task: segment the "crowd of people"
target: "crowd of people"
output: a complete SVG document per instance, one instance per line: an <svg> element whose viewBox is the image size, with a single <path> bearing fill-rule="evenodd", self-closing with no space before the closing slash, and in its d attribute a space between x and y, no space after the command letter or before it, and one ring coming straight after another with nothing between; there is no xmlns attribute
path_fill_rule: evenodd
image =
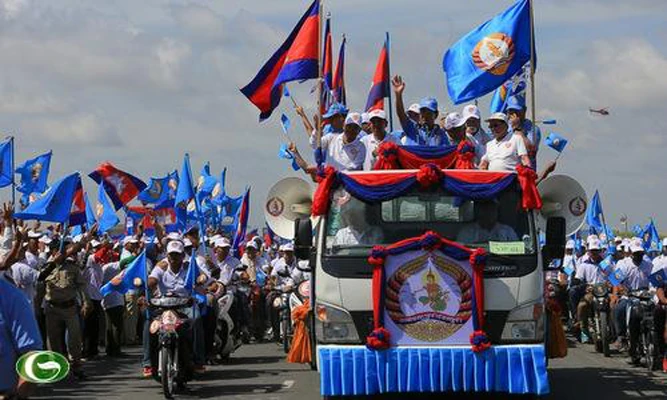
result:
<svg viewBox="0 0 667 400"><path fill-rule="evenodd" d="M147 378L155 376L155 340L151 340L149 325L153 317L149 299L162 296L193 297L198 294L206 300L184 310L189 321L184 336L192 349L191 370L193 374L205 373L205 365L221 361L212 350L218 299L225 294L232 294L234 300L229 313L234 322L236 334L246 342L278 339L278 310L272 306L272 300L278 290L290 290L311 277L307 263L296 263L293 244L272 245L257 236L248 239L241 249L242 258L233 256L230 240L219 233L210 230L201 236L198 228L194 227L183 233L167 233L154 219L155 235L148 236L140 224L134 235L113 239L106 235L98 235L96 225L84 234L72 235L57 225L42 228L39 223L27 224L13 218L11 204L5 204L3 210L0 249L0 398L23 398L31 392L30 384L16 374L16 362L20 356L31 351L47 349L68 356L72 375L77 379L86 379L85 362L101 357L101 349L111 358L124 356L123 347L135 344L142 345L141 374ZM123 274L141 254L146 258L146 283L135 281L126 293L116 290L100 290L107 284L117 285ZM199 270L193 292L187 285L187 275L193 258Z"/></svg>
<svg viewBox="0 0 667 400"><path fill-rule="evenodd" d="M378 148L382 143L391 142L401 145L434 147L457 146L466 141L474 151L474 168L496 171L516 171L517 164L536 169L538 152L541 139L541 129L526 117L525 99L520 95L508 97L506 113L500 112L494 113L484 120L488 124L489 132L483 129L480 109L474 104L465 105L460 112L456 111L441 116L436 98L427 97L405 109L403 95L406 85L401 76L396 76L391 80L395 96L395 108L402 130L387 132L388 122L386 111L377 108L366 113L350 112L343 104L333 103L321 119L318 114L311 121L302 108L297 106L296 111L301 118L311 146L315 149L322 148L323 165L330 165L340 171L372 170L378 158ZM291 143L290 148L299 166L308 174L314 174L317 168L305 161L295 144ZM545 176L555 168L555 162L550 162L541 175ZM321 125L322 136L318 137L317 125Z"/></svg>
<svg viewBox="0 0 667 400"><path fill-rule="evenodd" d="M647 252L640 237L626 238L616 237L608 244L596 235L589 235L581 247L577 247L574 240L569 240L566 244L566 252L559 275L561 285L567 289L567 295L562 298L563 307L570 318L572 330L582 343L590 343L593 339L590 323L594 310L594 298L591 286L604 283L612 291L609 299L612 337L616 338L614 345L620 352L628 351L630 356L629 362L634 365L640 365L640 326L643 316L642 312L638 305L638 299L631 295L645 290L654 294L653 325L655 344L654 365L650 366L653 370L661 370L667 373L667 334L665 317L667 308L667 284L655 285L649 278L663 270L667 271L667 238L663 240L661 253L653 250ZM613 274L617 279L610 279Z"/></svg>

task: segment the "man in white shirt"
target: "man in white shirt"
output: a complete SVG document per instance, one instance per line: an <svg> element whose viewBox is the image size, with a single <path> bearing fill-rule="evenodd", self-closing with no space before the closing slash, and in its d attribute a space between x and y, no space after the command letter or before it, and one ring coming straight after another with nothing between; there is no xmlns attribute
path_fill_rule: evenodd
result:
<svg viewBox="0 0 667 400"><path fill-rule="evenodd" d="M343 171L348 171L361 170L366 156L366 152L364 144L360 140L359 134L362 128L362 122L360 113L349 113L345 120L344 132L339 134L330 134L326 135L321 138L321 144L322 150L325 156L325 165L332 165L336 170ZM317 149L316 135L312 135L310 139L310 143L313 149Z"/></svg>
<svg viewBox="0 0 667 400"><path fill-rule="evenodd" d="M97 258L96 253L101 247L101 243L95 239L90 242L93 253L89 255L83 272L83 277L87 284L86 291L91 302L92 306L91 311L84 320L83 333L83 357L89 359L95 359L98 355L99 332L100 320L103 315L103 309L101 304L103 297L100 292L100 289L103 284L103 274L101 262Z"/></svg>
<svg viewBox="0 0 667 400"><path fill-rule="evenodd" d="M486 152L481 160L479 168L484 170L501 171L509 171L514 172L519 164L529 167L531 164L525 144L520 133L510 134L508 130L507 116L503 113L495 113L486 120L489 124L490 129L494 135L494 139L489 141L486 145Z"/></svg>
<svg viewBox="0 0 667 400"><path fill-rule="evenodd" d="M473 104L464 106L462 113L462 117L466 124L466 133L474 138L481 146L485 151L486 143L492 139L481 127L481 114L478 107Z"/></svg>
<svg viewBox="0 0 667 400"><path fill-rule="evenodd" d="M468 244L486 244L490 241L506 242L517 241L518 237L514 229L507 225L498 222L498 205L497 201L479 201L475 202L474 206L476 221L472 224L463 227L459 232L457 236L457 242Z"/></svg>
<svg viewBox="0 0 667 400"><path fill-rule="evenodd" d="M602 260L601 243L599 239L596 238L588 240L588 259L580 263L576 272L575 278L581 281L584 285L573 289L573 292L570 298L577 302L577 317L578 323L581 329L581 340L584 344L590 340L589 323L590 316L593 311L593 297L591 293L587 293L585 289L588 285L593 285L605 282L607 278L606 274L599 265Z"/></svg>
<svg viewBox="0 0 667 400"><path fill-rule="evenodd" d="M121 347L123 331L123 318L125 309L124 304L124 295L116 291L110 291L109 294L103 297L101 304L105 312L106 320L106 332L105 349L107 356L114 357L121 355ZM120 261L105 264L102 268L103 276L103 285L109 282L120 273Z"/></svg>
<svg viewBox="0 0 667 400"><path fill-rule="evenodd" d="M386 115L384 110L374 110L369 113L369 115L371 130L371 134L366 135L360 139L365 147L365 159L363 165L363 170L372 170L378 158L377 150L380 145L385 142L400 143L400 138L386 132L387 122Z"/></svg>

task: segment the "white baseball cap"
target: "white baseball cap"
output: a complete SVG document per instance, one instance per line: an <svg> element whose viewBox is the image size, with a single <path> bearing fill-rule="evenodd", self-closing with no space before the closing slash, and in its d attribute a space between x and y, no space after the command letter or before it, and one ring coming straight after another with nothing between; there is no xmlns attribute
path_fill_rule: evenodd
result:
<svg viewBox="0 0 667 400"><path fill-rule="evenodd" d="M348 114L345 120L345 125L349 125L352 124L356 125L361 128L362 124L362 118L361 114L354 112Z"/></svg>
<svg viewBox="0 0 667 400"><path fill-rule="evenodd" d="M253 248L257 250L258 250L258 247L255 241L251 240L247 242L245 246L246 250L248 248Z"/></svg>
<svg viewBox="0 0 667 400"><path fill-rule="evenodd" d="M167 240L182 240L182 236L180 233L176 232L170 232L166 237Z"/></svg>
<svg viewBox="0 0 667 400"><path fill-rule="evenodd" d="M369 120L371 120L374 118L378 118L386 121L387 120L385 111L380 109L377 109L372 111L368 114L369 116Z"/></svg>
<svg viewBox="0 0 667 400"><path fill-rule="evenodd" d="M420 113L420 107L418 103L414 103L408 108L407 112L412 112L418 114Z"/></svg>
<svg viewBox="0 0 667 400"><path fill-rule="evenodd" d="M287 251L293 252L294 251L294 247L293 243L287 243L280 247L282 247L282 251L288 252Z"/></svg>
<svg viewBox="0 0 667 400"><path fill-rule="evenodd" d="M138 240L133 236L125 236L123 239L122 244L125 245L131 243L138 243Z"/></svg>
<svg viewBox="0 0 667 400"><path fill-rule="evenodd" d="M637 238L632 240L629 247L630 247L630 251L631 253L640 252L644 252L645 250L642 243L641 239Z"/></svg>
<svg viewBox="0 0 667 400"><path fill-rule="evenodd" d="M588 250L601 250L601 243L599 239L598 238L594 238L588 241Z"/></svg>
<svg viewBox="0 0 667 400"><path fill-rule="evenodd" d="M229 240L223 237L221 237L215 241L215 243L214 247L224 248L227 247L231 247L231 244Z"/></svg>
<svg viewBox="0 0 667 400"><path fill-rule="evenodd" d="M90 241L90 243L92 247L97 247L101 245L102 243L94 239Z"/></svg>
<svg viewBox="0 0 667 400"><path fill-rule="evenodd" d="M38 239L42 237L44 235L40 232L37 232L33 230L29 230L27 235L29 239Z"/></svg>
<svg viewBox="0 0 667 400"><path fill-rule="evenodd" d="M191 240L187 238L186 237L183 241L184 248L185 247L189 247L193 246L193 244Z"/></svg>
<svg viewBox="0 0 667 400"><path fill-rule="evenodd" d="M463 120L466 121L470 118L482 119L481 118L481 114L478 107L473 104L469 104L471 105L467 105L463 108L462 115Z"/></svg>
<svg viewBox="0 0 667 400"><path fill-rule="evenodd" d="M454 112L447 114L447 115L445 119L445 129L448 130L455 128L461 127L465 124L465 120L462 117L458 112Z"/></svg>
<svg viewBox="0 0 667 400"><path fill-rule="evenodd" d="M493 120L497 120L505 122L507 125L507 116L506 114L501 112L497 112L489 116L490 117L485 120L488 122Z"/></svg>
<svg viewBox="0 0 667 400"><path fill-rule="evenodd" d="M173 240L172 242L171 240L167 246L167 253L176 253L183 254L184 250L184 246L183 242L177 240Z"/></svg>
<svg viewBox="0 0 667 400"><path fill-rule="evenodd" d="M370 123L370 118L369 113L364 112L364 113L361 114L362 120L362 124L369 123Z"/></svg>
<svg viewBox="0 0 667 400"><path fill-rule="evenodd" d="M566 242L565 249L573 249L575 248L575 244L574 240L569 240Z"/></svg>

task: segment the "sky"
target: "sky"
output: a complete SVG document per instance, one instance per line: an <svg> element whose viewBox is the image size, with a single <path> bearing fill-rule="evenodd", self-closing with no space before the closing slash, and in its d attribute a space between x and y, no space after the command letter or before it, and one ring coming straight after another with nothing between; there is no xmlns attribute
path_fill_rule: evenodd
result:
<svg viewBox="0 0 667 400"><path fill-rule="evenodd" d="M249 82L286 37L311 0L211 0L207 1L115 0L0 0L0 131L16 137L16 161L54 150L50 182L78 169L85 175L105 160L146 180L151 176L161 176L180 167L185 151L191 154L195 176L204 162L210 161L213 173L227 166L227 191L235 196L251 184L251 223L263 225L263 207L267 191L277 181L288 176L303 176L293 172L288 162L276 156L283 141L279 121L281 111L292 117L293 136L304 154L308 142L289 103L284 101L271 119L260 124L257 109L237 90ZM558 125L547 128L571 140L559 161L557 171L577 178L591 195L599 189L608 225L620 226L619 217L627 214L630 226L654 218L659 230L667 232L665 157L667 149L667 72L667 2L660 0L534 0L538 64L535 87L538 119L557 119ZM448 100L441 64L444 52L463 35L512 4L512 0L450 2L426 0L328 0L323 7L331 13L335 55L343 32L348 40L346 75L349 107L354 111L364 107L378 53L387 30L392 35L391 70L406 80L406 103L428 95L437 97L444 112L460 109ZM290 85L291 92L310 113L315 112L313 82ZM541 164L556 157L555 151L543 146L538 157ZM603 117L588 112L589 107L610 107L611 116ZM479 99L483 115L488 115L488 98ZM86 177L83 185L94 194L97 186ZM8 199L7 188L0 193Z"/></svg>

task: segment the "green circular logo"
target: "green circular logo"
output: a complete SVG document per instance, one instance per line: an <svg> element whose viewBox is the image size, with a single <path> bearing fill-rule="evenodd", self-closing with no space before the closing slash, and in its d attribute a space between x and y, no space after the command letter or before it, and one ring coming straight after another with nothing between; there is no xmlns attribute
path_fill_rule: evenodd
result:
<svg viewBox="0 0 667 400"><path fill-rule="evenodd" d="M28 381L34 383L51 383L59 381L66 377L69 373L70 367L68 360L64 356L59 353L50 351L34 351L25 354L18 359L16 366L16 370L19 376Z"/></svg>

